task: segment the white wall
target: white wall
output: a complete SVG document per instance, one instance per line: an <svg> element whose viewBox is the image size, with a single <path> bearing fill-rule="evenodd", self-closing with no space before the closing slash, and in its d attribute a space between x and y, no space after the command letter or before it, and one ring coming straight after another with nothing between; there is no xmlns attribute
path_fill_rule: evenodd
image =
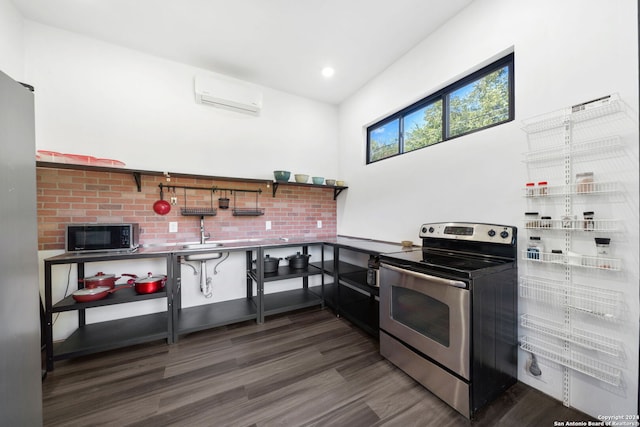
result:
<svg viewBox="0 0 640 427"><path fill-rule="evenodd" d="M406 237L416 241L418 225L425 221L474 220L514 223L521 216L522 206L519 189L525 181L525 171L521 155L526 149L526 138L520 127L523 119L616 92L632 106L638 105L638 52L635 4L634 0L541 2L477 0L340 106L340 170L350 188L340 199L339 233L398 241ZM365 164L366 126L440 88L514 47L515 52L516 118L513 122L391 159L369 165ZM604 23L611 29L605 33L602 29Z"/></svg>
<svg viewBox="0 0 640 427"><path fill-rule="evenodd" d="M15 80L19 81L23 81L24 73L24 50L23 21L22 17L10 0L0 0L0 69Z"/></svg>
<svg viewBox="0 0 640 427"><path fill-rule="evenodd" d="M577 0L552 1L477 0L341 105L339 112L340 136L339 156L341 172L350 189L338 198L338 234L397 241L406 238L417 242L419 225L426 222L463 220L510 224L520 227L519 247L527 243L522 219L527 208L522 189L529 176L521 154L528 150L526 134L520 129L522 120L617 92L634 110L637 124L638 96L638 58L637 5L635 0L615 0L610 2ZM366 126L469 73L512 49L515 53L515 121L394 158L366 165ZM625 235L616 235L618 255L623 258L624 273L589 277L595 284L623 290L629 309L627 322L609 327L625 344L624 385L611 391L599 381L571 372L570 405L595 416L602 414L635 414L637 409L638 359L638 155L637 134L629 142L627 157L618 164L627 170L619 176L628 192L620 211L625 225ZM518 372L521 380L562 400L562 370L543 360L544 381L525 375L522 362ZM527 355L520 350L521 362ZM519 267L523 272L527 269L521 262ZM527 303L521 301L521 313Z"/></svg>
<svg viewBox="0 0 640 427"><path fill-rule="evenodd" d="M36 88L36 132L38 149L90 155L121 160L130 168L252 178L273 178L272 171L282 169L319 176L337 176L337 107L262 87L264 97L262 114L257 117L196 104L194 100L193 79L196 74L211 74L201 69L166 60L26 20L26 73L29 80Z"/></svg>
<svg viewBox="0 0 640 427"><path fill-rule="evenodd" d="M337 176L337 107L259 86L264 95L262 112L258 117L196 104L194 100L193 79L196 74L212 74L205 71L32 22L26 20L26 74L36 89L36 143L38 149L91 155L123 160L128 168L179 172L220 176L271 179L273 170L282 169L319 176ZM241 297L245 291L244 254L233 254L220 268L220 273L214 279L214 297L206 300L199 291L198 279L188 267L183 268L183 308ZM92 310L87 319L89 323L166 310L166 299L115 307L111 306ZM160 260L130 264L91 264L87 277L98 271L123 272L151 271L161 273L166 269ZM54 267L54 301L75 290L67 288L67 282L74 283L73 270L68 280L68 266ZM56 316L54 339L63 339L77 328L75 313L62 313ZM299 283L282 282L277 289L299 288ZM40 251L41 260L54 255L60 251ZM215 261L209 263L210 275Z"/></svg>

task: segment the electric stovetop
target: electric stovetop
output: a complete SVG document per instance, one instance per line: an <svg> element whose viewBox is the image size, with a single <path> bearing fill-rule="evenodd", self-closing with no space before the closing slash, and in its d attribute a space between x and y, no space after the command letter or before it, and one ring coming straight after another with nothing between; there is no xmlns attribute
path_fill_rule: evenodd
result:
<svg viewBox="0 0 640 427"><path fill-rule="evenodd" d="M510 259L460 253L425 248L416 250L380 255L380 261L395 266L427 274L440 272L463 278L471 278L500 271L508 268L512 268L515 260Z"/></svg>

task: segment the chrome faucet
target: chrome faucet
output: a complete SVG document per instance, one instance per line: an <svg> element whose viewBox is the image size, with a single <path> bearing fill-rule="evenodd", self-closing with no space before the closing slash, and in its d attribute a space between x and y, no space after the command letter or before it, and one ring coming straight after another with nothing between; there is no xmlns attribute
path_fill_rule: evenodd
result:
<svg viewBox="0 0 640 427"><path fill-rule="evenodd" d="M203 244L211 237L210 234L205 232L204 221L204 216L200 216L200 243Z"/></svg>

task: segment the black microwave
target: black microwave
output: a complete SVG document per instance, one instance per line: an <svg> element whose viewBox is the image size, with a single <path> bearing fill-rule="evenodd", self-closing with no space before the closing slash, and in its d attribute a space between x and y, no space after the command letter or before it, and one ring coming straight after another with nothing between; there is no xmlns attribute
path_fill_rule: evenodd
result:
<svg viewBox="0 0 640 427"><path fill-rule="evenodd" d="M119 224L101 224L92 223L88 224L69 224L66 226L65 247L66 252L94 252L131 251L138 248L139 240L139 224L135 223Z"/></svg>

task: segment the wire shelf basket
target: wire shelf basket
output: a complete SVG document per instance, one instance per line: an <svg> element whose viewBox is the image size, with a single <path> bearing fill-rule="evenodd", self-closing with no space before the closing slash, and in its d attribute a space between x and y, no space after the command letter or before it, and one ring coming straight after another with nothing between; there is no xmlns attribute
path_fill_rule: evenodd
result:
<svg viewBox="0 0 640 427"><path fill-rule="evenodd" d="M586 121L605 117L620 113L627 114L628 106L623 102L616 93L606 97L568 108L541 115L522 122L522 128L524 132L531 134L546 131L563 126L567 122L578 123Z"/></svg>
<svg viewBox="0 0 640 427"><path fill-rule="evenodd" d="M264 215L265 211L263 208L233 208L232 211L234 216L259 216Z"/></svg>
<svg viewBox="0 0 640 427"><path fill-rule="evenodd" d="M217 209L213 208L190 208L182 207L181 210L181 215L186 216L213 216L217 215Z"/></svg>
<svg viewBox="0 0 640 427"><path fill-rule="evenodd" d="M591 182L589 183L576 183L567 185L551 186L546 186L543 188L535 188L527 187L523 188L524 197L529 198L538 198L557 197L569 195L580 195L601 194L605 194L621 192L623 188L620 182Z"/></svg>
<svg viewBox="0 0 640 427"><path fill-rule="evenodd" d="M537 301L556 306L566 306L571 309L610 321L617 321L622 317L623 297L621 292L602 289L576 284L569 286L562 282L528 276L520 277L520 297Z"/></svg>
<svg viewBox="0 0 640 427"><path fill-rule="evenodd" d="M570 219L544 219L530 219L526 218L523 220L526 229L545 230L557 230L611 232L620 231L621 227L621 221L617 219L601 220L588 220L572 218Z"/></svg>
<svg viewBox="0 0 640 427"><path fill-rule="evenodd" d="M523 314L521 317L521 325L526 328L573 343L588 349L597 351L618 358L622 358L623 354L622 345L620 341L600 334L575 327L567 331L563 323L550 320L530 314Z"/></svg>
<svg viewBox="0 0 640 427"><path fill-rule="evenodd" d="M542 252L533 251L526 249L522 251L522 259L528 261L553 264L566 265L583 268L613 271L621 271L621 259L592 256L577 254L570 254Z"/></svg>
<svg viewBox="0 0 640 427"><path fill-rule="evenodd" d="M584 374L614 386L619 387L621 383L621 370L595 359L577 352L572 351L566 356L563 347L543 339L526 336L520 337L520 347L524 350L537 355Z"/></svg>
<svg viewBox="0 0 640 427"><path fill-rule="evenodd" d="M604 138L587 141L570 145L555 146L543 149L530 151L523 154L525 163L531 164L563 160L566 156L571 155L575 161L580 159L578 158L590 155L597 155L600 159L613 151L624 148L620 136L613 136Z"/></svg>

